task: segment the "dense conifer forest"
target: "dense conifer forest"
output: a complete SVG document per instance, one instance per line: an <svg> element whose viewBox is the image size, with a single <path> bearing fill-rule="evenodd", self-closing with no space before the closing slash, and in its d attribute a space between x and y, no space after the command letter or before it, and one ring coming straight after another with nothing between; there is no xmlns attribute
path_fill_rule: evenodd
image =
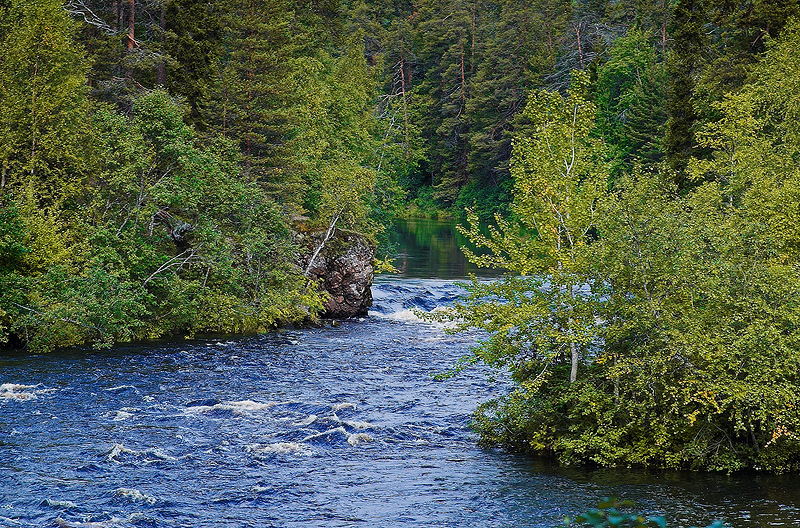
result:
<svg viewBox="0 0 800 528"><path fill-rule="evenodd" d="M471 284L470 297L452 312L462 327L485 327L493 335L467 358L510 370L517 384L514 393L486 405L475 421L485 441L557 456L563 461L736 470L747 466L787 472L800 464L800 252L800 127L799 2L755 0L449 0L0 0L0 341L37 352L83 343L103 347L122 341L207 332L256 332L314 317L323 300L298 263L304 250L297 230L345 229L378 241L392 216L437 213L461 218L468 237L486 250L471 258L512 272L504 281Z"/></svg>

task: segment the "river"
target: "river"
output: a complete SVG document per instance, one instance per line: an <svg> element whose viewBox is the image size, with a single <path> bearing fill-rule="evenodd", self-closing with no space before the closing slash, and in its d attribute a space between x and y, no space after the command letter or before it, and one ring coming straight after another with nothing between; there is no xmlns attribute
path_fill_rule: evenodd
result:
<svg viewBox="0 0 800 528"><path fill-rule="evenodd" d="M397 233L403 274L378 277L373 288L374 306L368 317L312 329L288 329L258 336L157 341L104 350L72 349L42 356L3 353L0 357L0 527L84 526L89 527L551 527L609 495L633 499L644 511L665 513L677 525L702 524L721 517L737 527L800 526L800 479L796 476L695 474L684 472L564 469L549 462L499 450L478 448L467 424L474 406L508 389L502 380L492 382L480 367L443 382L431 378L454 363L480 335L447 335L440 326L419 321L410 309L431 310L448 304L461 293L451 280L472 270L447 248L459 242L446 222L402 222ZM427 246L421 228L441 233Z"/></svg>

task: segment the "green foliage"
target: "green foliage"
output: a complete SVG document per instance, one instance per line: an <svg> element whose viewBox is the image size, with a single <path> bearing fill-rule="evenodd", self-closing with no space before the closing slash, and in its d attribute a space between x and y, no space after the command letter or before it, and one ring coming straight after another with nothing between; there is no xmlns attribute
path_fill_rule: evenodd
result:
<svg viewBox="0 0 800 528"><path fill-rule="evenodd" d="M762 58L767 42L780 36L793 17L800 17L800 4L794 0L778 3L759 0L738 4L724 0L680 0L675 8L672 33L673 38L668 65L669 84L667 106L668 119L665 145L668 159L673 169L677 170L677 181L682 186L688 185L684 171L691 157L706 158L712 151L704 147L695 135L702 127L719 120L718 105L726 96L739 90L747 81L753 66Z"/></svg>
<svg viewBox="0 0 800 528"><path fill-rule="evenodd" d="M662 160L664 154L662 143L666 113L662 103L665 97L666 73L663 62L659 61L657 49L650 34L632 28L625 37L619 38L611 49L609 60L598 68L596 85L598 110L598 130L613 151L617 171L628 171L633 163L652 165Z"/></svg>
<svg viewBox="0 0 800 528"><path fill-rule="evenodd" d="M704 1L696 0L679 0L674 13L674 28L673 35L676 43L671 47L667 65L667 72L669 81L666 106L668 115L665 138L665 149L668 160L673 169L680 171L685 167L696 146L694 142L694 131L698 117L695 108L695 87L702 65L702 53L706 44L703 26L707 18Z"/></svg>
<svg viewBox="0 0 800 528"><path fill-rule="evenodd" d="M485 218L504 210L511 197L509 170L512 135L529 90L541 82L555 63L561 36L566 26L570 5L561 1L531 3L514 0L505 0L498 2L454 2L444 5L426 1L389 7L380 2L357 2L350 16L367 32L366 39L384 68L384 95L379 106L381 119L386 123L384 142L389 164L396 172L410 199L426 210L448 208L459 216L465 207L475 208Z"/></svg>
<svg viewBox="0 0 800 528"><path fill-rule="evenodd" d="M4 18L9 27L0 34L0 187L10 187L20 192L28 185L36 187L38 199L50 202L68 199L78 191L84 164L85 117L88 106L85 74L88 66L82 50L73 40L76 26L63 10L59 1L49 0L31 3L15 0L9 4Z"/></svg>
<svg viewBox="0 0 800 528"><path fill-rule="evenodd" d="M23 243L25 227L17 209L12 201L8 198L4 196L0 198L0 273L9 273L19 266L23 257L27 250Z"/></svg>
<svg viewBox="0 0 800 528"><path fill-rule="evenodd" d="M361 35L357 35L350 41L346 54L336 59L325 56L314 76L304 80L304 86L296 86L305 103L299 126L303 134L298 133L295 142L298 162L310 187L316 191L313 200L306 200L306 208L312 212L320 224L326 227L330 224L340 222L351 229L370 231L368 224L369 214L367 198L372 194L376 176L373 161L376 145L370 107L373 91L364 55Z"/></svg>
<svg viewBox="0 0 800 528"><path fill-rule="evenodd" d="M492 335L475 350L470 360L508 369L517 384L511 394L483 406L474 420L485 444L498 443L556 456L565 463L667 467L729 471L751 468L780 472L797 470L800 459L798 380L800 375L800 297L796 225L788 216L799 204L797 173L797 76L786 73L800 70L795 52L800 29L790 24L781 40L771 45L748 85L716 105L722 119L698 131L699 143L713 154L709 158L691 160L688 171L697 182L691 191L680 194L670 177L643 170L618 178L611 194L602 187L601 145L591 146L592 108L563 104L578 97L540 94L531 98L533 133L515 142L515 222L500 219L488 238L471 226L469 237L491 251L487 256L470 255L473 261L502 267L519 274L496 283L472 282L467 300L453 308L458 330L476 325ZM571 181L563 167L577 166L580 176ZM568 362L567 345L572 346L572 366Z"/></svg>
<svg viewBox="0 0 800 528"><path fill-rule="evenodd" d="M570 364L569 380L575 382L580 355L587 354L594 338L593 307L597 301L591 290L582 286L589 276L587 265L588 244L605 191L607 176L602 143L591 137L595 108L584 96L588 78L576 73L574 86L566 99L557 93L543 91L532 95L524 114L533 124L533 135L517 138L511 169L516 180L512 222L496 216L497 227L490 226L488 237L480 230L477 215L471 213L468 218L470 228L462 231L475 245L489 251L482 255L466 250L470 260L481 266L490 266L521 274L496 283L482 283L476 280L468 287L469 299L455 308L460 328L478 326L492 332L492 338L474 351L476 358L495 366L512 366L513 374L525 392L537 391L561 365Z"/></svg>
<svg viewBox="0 0 800 528"><path fill-rule="evenodd" d="M288 219L299 214L310 214L312 226L339 226L376 236L394 213L400 190L391 171L372 113L375 81L365 58L361 33L343 39L339 2L261 0L205 4L187 0L157 2L122 2L93 6L71 4L68 11L84 22L79 36L97 62L92 70L74 39L77 27L59 3L4 2L0 33L0 125L3 207L0 312L0 340L12 335L37 352L88 341L102 347L116 341L172 334L257 331L313 316L322 306L296 263L299 252ZM113 102L117 108L88 102L87 73L93 96Z"/></svg>
<svg viewBox="0 0 800 528"><path fill-rule="evenodd" d="M237 143L243 155L243 171L248 178L262 182L267 190L282 197L295 207L303 201L300 178L290 160L287 141L296 122L299 100L295 91L302 82L302 70L315 68L315 58L310 56L305 64L297 55L301 37L292 31L291 2L279 0L259 0L245 4L238 2L225 2L223 12L223 23L226 29L223 40L224 51L217 64L216 82L206 105L213 130Z"/></svg>
<svg viewBox="0 0 800 528"><path fill-rule="evenodd" d="M599 528L627 527L632 528L667 528L667 523L663 516L646 516L640 513L631 513L633 502L625 500L621 501L614 498L605 498L595 507L579 515L573 520L566 518L562 526L589 526ZM720 521L715 521L705 528L723 528L727 525Z"/></svg>
<svg viewBox="0 0 800 528"><path fill-rule="evenodd" d="M112 127L101 138L107 142L109 152L127 152L127 159L115 159L108 176L114 187L98 182L100 188L118 188L114 196L105 197L106 206L95 226L98 236L113 237L109 244L118 244L119 258L127 261L124 267L136 272L135 280L153 297L149 310L154 314L155 323L147 332L162 333L212 331L252 331L266 329L281 321L301 319L308 313L301 307L316 308L320 302L311 294L303 293L300 273L291 261L294 251L289 230L277 207L257 184L240 179L237 151L230 143L220 138L208 148L203 148L194 136L193 130L181 121L182 111L162 91L137 101L133 130L121 128L119 118L101 113L100 120ZM136 252L126 246L135 243Z"/></svg>
<svg viewBox="0 0 800 528"><path fill-rule="evenodd" d="M21 291L21 278L16 271L22 265L24 256L28 249L24 246L25 232L25 226L12 200L6 195L0 193L0 293L0 335L0 344L8 341L8 330L13 321L12 317L15 312L13 303L20 300L19 295Z"/></svg>
<svg viewBox="0 0 800 528"><path fill-rule="evenodd" d="M676 2L523 0L420 2L268 0L204 2L185 0L142 2L70 3L71 20L60 2L8 0L0 4L0 342L15 338L36 352L86 342L103 348L117 341L176 334L259 331L314 315L322 305L301 271L289 219L309 216L308 226L332 233L338 226L377 237L404 195L429 214L470 211L465 232L478 247L471 259L510 272L503 281L469 283L467 299L451 312L458 329L481 326L491 334L467 359L510 370L515 386L510 394L482 406L474 419L484 441L552 455L565 462L734 470L749 467L788 472L800 466L800 279L799 108L797 2L682 0ZM640 518L602 508L589 519L597 525L641 524Z"/></svg>
<svg viewBox="0 0 800 528"><path fill-rule="evenodd" d="M20 219L8 216L9 247L14 250L15 274L2 280L26 284L26 292L0 299L8 331L22 338L30 350L39 351L89 342L104 348L118 341L180 333L262 331L284 322L302 320L321 307L317 293L307 291L302 274L293 261L296 250L288 227L278 207L256 183L240 178L238 150L228 141L217 137L205 147L183 120L185 110L162 91L156 91L135 101L132 119L99 105L94 114L92 146L102 163L87 184L82 201L69 208L36 209L37 200L31 188L19 203Z"/></svg>
<svg viewBox="0 0 800 528"><path fill-rule="evenodd" d="M170 92L185 98L190 108L190 121L199 129L204 130L208 125L208 116L204 106L208 101L214 76L216 62L222 51L223 20L221 16L220 2L214 3L191 0L162 0L164 21L162 52L170 57L174 62L169 68L165 68L162 83L169 88Z"/></svg>

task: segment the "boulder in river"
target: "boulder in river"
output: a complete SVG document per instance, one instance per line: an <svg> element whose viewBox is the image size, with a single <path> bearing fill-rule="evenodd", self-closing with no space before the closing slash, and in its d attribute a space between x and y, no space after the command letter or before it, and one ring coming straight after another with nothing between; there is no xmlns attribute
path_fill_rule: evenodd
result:
<svg viewBox="0 0 800 528"><path fill-rule="evenodd" d="M321 289L330 295L325 304L325 310L322 315L331 318L347 318L366 315L372 303L372 295L371 288L374 277L373 261L376 247L361 234L338 229L335 235L325 243L310 266L308 262L319 244L324 238L324 234L306 236L313 242L308 254L304 258L303 267L308 269L307 277L318 282Z"/></svg>

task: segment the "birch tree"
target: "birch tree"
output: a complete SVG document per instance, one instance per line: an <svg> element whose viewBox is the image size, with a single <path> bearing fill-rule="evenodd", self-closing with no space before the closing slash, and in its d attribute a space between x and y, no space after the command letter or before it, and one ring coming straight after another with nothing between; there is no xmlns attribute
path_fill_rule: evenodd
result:
<svg viewBox="0 0 800 528"><path fill-rule="evenodd" d="M467 252L475 264L506 269L511 273L502 283L484 284L473 282L469 301L461 308L462 325L482 327L494 334L477 352L478 357L491 364L508 366L524 387L535 388L552 367L558 369L567 364L570 383L577 381L580 362L595 334L591 275L588 267L587 250L595 225L598 207L606 192L607 171L604 161L605 149L602 143L589 135L594 125L595 106L583 95L589 82L586 74L576 73L572 88L566 98L555 92L539 91L530 96L524 115L534 124L529 135L516 137L510 170L515 182L512 220L496 219L497 226L488 228L488 236L482 232L476 215L472 215L464 232L485 254Z"/></svg>

